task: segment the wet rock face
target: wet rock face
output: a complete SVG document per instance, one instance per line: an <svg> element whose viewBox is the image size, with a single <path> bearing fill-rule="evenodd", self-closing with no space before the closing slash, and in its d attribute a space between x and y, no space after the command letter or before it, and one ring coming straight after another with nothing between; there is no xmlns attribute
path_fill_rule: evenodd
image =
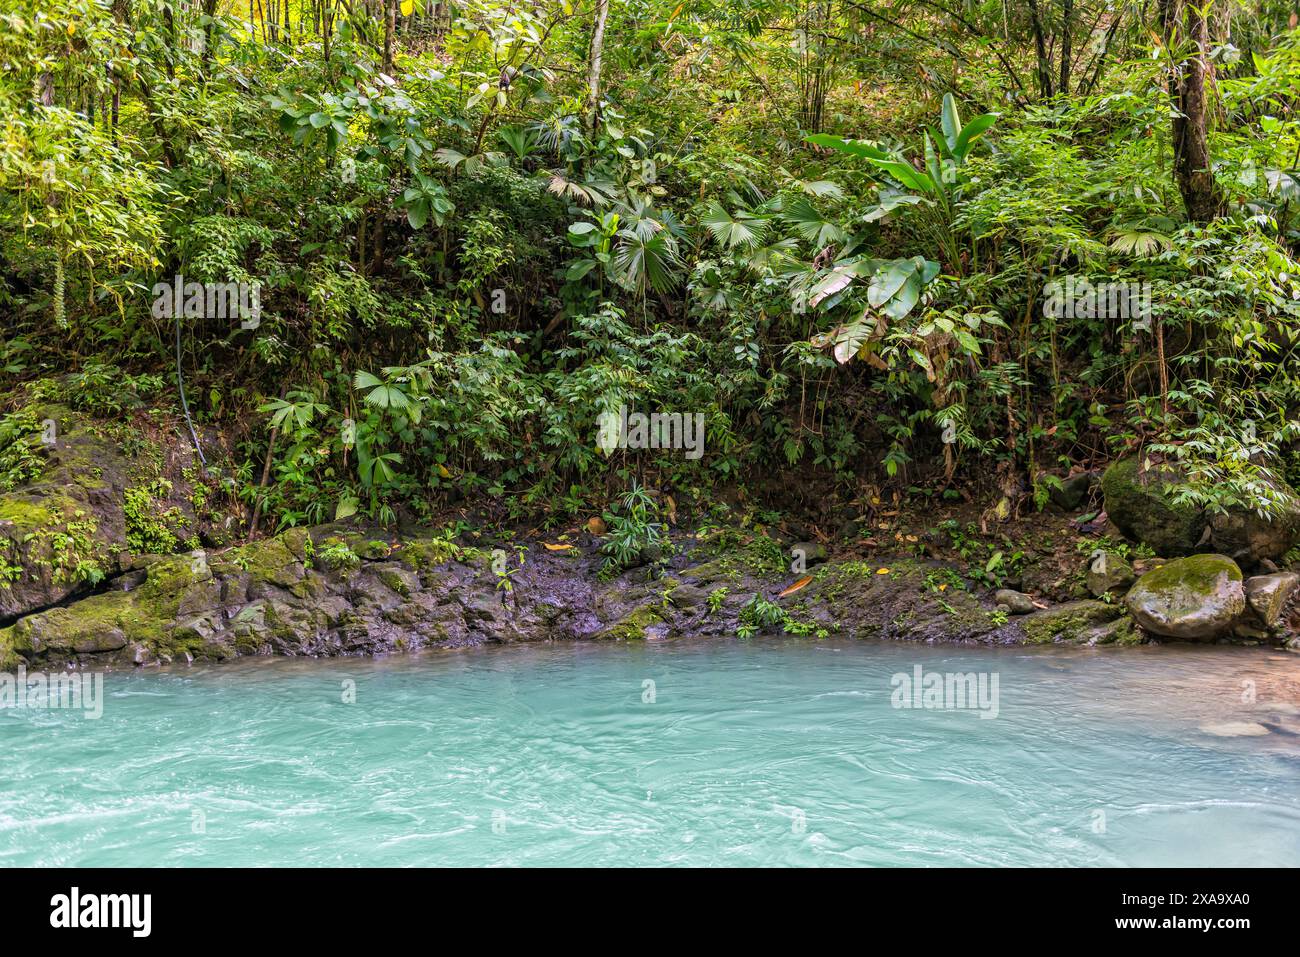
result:
<svg viewBox="0 0 1300 957"><path fill-rule="evenodd" d="M504 589L488 551L458 547L440 539L331 526L291 532L221 552L142 557L106 592L33 614L0 631L0 668L64 662L124 667L200 659L217 660L246 655L358 655L497 642L577 639L615 641L737 635L744 616L763 606L767 612L756 633L1012 643L1023 639L983 598L958 586L939 591L928 582L938 565L904 558L888 564L826 560L798 576L772 557L770 544L731 545L687 539L679 543L659 578L641 567L611 579L598 574L603 560L597 539L567 551L550 551L535 543Z"/></svg>
<svg viewBox="0 0 1300 957"><path fill-rule="evenodd" d="M21 487L0 494L0 620L10 620L93 593L104 580L137 573L138 567L130 549L146 550L142 540L159 551L171 551L190 539L211 544L229 542L235 526L234 515L222 516L205 504L207 492L198 493L190 478L180 477L199 462L188 442L159 451L155 443L135 442L146 451L125 452L124 434L139 437L126 423L100 423L59 403L33 402L25 409L46 426L52 441L42 446L45 463L40 475ZM176 481L163 477L166 470Z"/></svg>
<svg viewBox="0 0 1300 957"><path fill-rule="evenodd" d="M1121 593L1133 583L1136 577L1132 566L1122 557L1112 552L1097 550L1090 559L1086 579L1087 588L1094 597L1100 598L1109 593Z"/></svg>
<svg viewBox="0 0 1300 957"><path fill-rule="evenodd" d="M1142 473L1137 457L1117 460L1107 468L1102 478L1105 509L1109 518L1128 539L1149 545L1157 554L1175 556L1191 554L1199 545L1207 523L1200 509L1173 503L1173 488L1181 477L1175 470L1159 468Z"/></svg>
<svg viewBox="0 0 1300 957"><path fill-rule="evenodd" d="M1265 560L1279 560L1295 543L1300 533L1300 501L1287 489L1283 497L1286 503L1283 514L1277 518L1263 519L1255 512L1232 511L1226 514L1216 514L1209 519L1210 535L1209 543L1215 550L1248 565L1253 565Z"/></svg>
<svg viewBox="0 0 1300 957"><path fill-rule="evenodd" d="M1256 576L1245 580L1244 587L1247 607L1245 613L1235 627L1234 634L1244 639L1263 640L1279 633L1284 627L1284 620L1300 585L1300 575L1292 572L1280 572L1272 574Z"/></svg>
<svg viewBox="0 0 1300 957"><path fill-rule="evenodd" d="M1080 600L1062 604L1024 617L1018 623L1024 634L1026 643L1037 644L1064 642L1099 644L1131 640L1131 634L1124 629L1123 609L1115 605L1093 600Z"/></svg>
<svg viewBox="0 0 1300 957"><path fill-rule="evenodd" d="M1145 574L1130 597L1131 619L1119 601L1077 601L1049 607L1018 591L976 592L950 566L911 557L869 560L831 558L794 573L772 551L772 542L738 535L702 540L687 536L666 550L661 570L637 567L613 578L603 575L599 539L593 538L567 550L553 551L536 542L509 551L511 564L523 559L503 586L490 550L459 547L426 531L405 534L333 525L294 531L220 552L139 557L100 594L26 615L0 633L0 669L69 664L120 667L255 655L318 656L373 655L427 648L544 640L628 641L777 634L1012 644L1038 643L1127 644L1141 641L1134 618L1155 634L1194 639L1214 634L1240 616L1247 601L1238 567L1224 556L1195 556ZM1281 615L1300 576L1252 579L1250 594L1263 620Z"/></svg>
<svg viewBox="0 0 1300 957"><path fill-rule="evenodd" d="M1281 558L1300 538L1300 496L1279 480L1275 482L1277 514L1263 519L1256 512L1236 509L1210 515L1194 505L1173 501L1183 475L1171 467L1159 466L1143 472L1137 457L1115 461L1103 474L1102 485L1108 517L1127 538L1149 545L1158 555L1186 556L1205 546L1247 566Z"/></svg>
<svg viewBox="0 0 1300 957"><path fill-rule="evenodd" d="M126 543L125 522L121 503L126 485L127 463L113 445L91 432L82 419L60 406L46 405L31 410L43 421L52 422L53 443L47 447L46 469L35 481L20 489L0 495L0 552L11 566L22 568L17 577L0 581L0 618L10 618L61 602L87 589L89 569L106 576L119 572Z"/></svg>
<svg viewBox="0 0 1300 957"><path fill-rule="evenodd" d="M1197 555L1172 561L1143 575L1128 593L1125 602L1134 620L1150 633L1183 640L1201 640L1214 638L1228 633L1247 607L1241 571L1235 562L1223 555Z"/></svg>

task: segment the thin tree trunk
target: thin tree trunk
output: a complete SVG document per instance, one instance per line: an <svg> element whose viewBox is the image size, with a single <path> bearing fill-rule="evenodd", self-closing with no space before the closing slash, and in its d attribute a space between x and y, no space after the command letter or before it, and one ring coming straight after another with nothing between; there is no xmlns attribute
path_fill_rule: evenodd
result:
<svg viewBox="0 0 1300 957"><path fill-rule="evenodd" d="M384 0L384 11L383 72L391 76L394 72L393 63L393 52L395 17L398 0Z"/></svg>
<svg viewBox="0 0 1300 957"><path fill-rule="evenodd" d="M1048 55L1043 27L1039 12L1037 0L1029 0L1029 7L1031 18L1031 25L1034 38L1036 54L1038 84L1040 97L1045 98L1052 96L1052 80L1050 68L1050 59Z"/></svg>
<svg viewBox="0 0 1300 957"><path fill-rule="evenodd" d="M1208 59L1208 22L1204 13L1193 4L1179 0L1161 0L1160 11L1165 48L1172 60L1169 89L1175 107L1172 128L1175 179L1181 193L1188 218L1194 222L1205 223L1223 214L1225 207L1224 198L1214 178L1207 138L1208 114L1206 99L1207 80L1210 70ZM1184 60L1178 55L1177 47L1188 41L1195 47Z"/></svg>
<svg viewBox="0 0 1300 957"><path fill-rule="evenodd" d="M209 65L212 54L212 37L213 29L211 20L216 14L217 0L202 0L202 11L207 20L203 27L203 48L201 58L201 63L205 74Z"/></svg>
<svg viewBox="0 0 1300 957"><path fill-rule="evenodd" d="M1058 89L1061 94L1068 94L1070 90L1070 81L1072 65L1072 33L1074 5L1072 0L1064 0L1062 30L1062 41L1061 58Z"/></svg>
<svg viewBox="0 0 1300 957"><path fill-rule="evenodd" d="M599 121L600 88L605 32L609 8L609 0L597 0L596 10L590 50L588 81L587 121L589 130L594 134Z"/></svg>

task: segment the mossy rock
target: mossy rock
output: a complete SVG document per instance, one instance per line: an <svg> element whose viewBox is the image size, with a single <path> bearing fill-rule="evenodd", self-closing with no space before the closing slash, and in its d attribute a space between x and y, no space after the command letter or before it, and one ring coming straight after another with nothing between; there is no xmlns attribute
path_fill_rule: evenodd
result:
<svg viewBox="0 0 1300 957"><path fill-rule="evenodd" d="M1114 644L1122 646L1131 646L1143 643L1144 637L1137 627L1133 619L1126 614L1096 630L1094 644Z"/></svg>
<svg viewBox="0 0 1300 957"><path fill-rule="evenodd" d="M1279 560L1300 540L1300 497L1285 483L1276 480L1272 485L1275 498L1274 507L1275 513L1266 518L1253 511L1234 509L1209 516L1210 544L1213 549L1239 562L1253 565L1265 559Z"/></svg>
<svg viewBox="0 0 1300 957"><path fill-rule="evenodd" d="M1083 642L1099 640L1111 623L1122 616L1123 612L1119 606L1100 601L1081 600L1066 603L1019 618L1017 622L1023 630L1026 644L1042 644L1054 642Z"/></svg>
<svg viewBox="0 0 1300 957"><path fill-rule="evenodd" d="M617 621L608 626L596 635L596 639L622 641L643 640L651 636L651 630L665 623L664 615L659 608L653 605L642 605L629 612Z"/></svg>
<svg viewBox="0 0 1300 957"><path fill-rule="evenodd" d="M1090 557L1086 581L1087 590L1093 597L1100 598L1108 593L1123 594L1136 579L1133 568L1123 557L1116 553L1099 549Z"/></svg>
<svg viewBox="0 0 1300 957"><path fill-rule="evenodd" d="M417 571L424 571L460 558L462 554L462 548L453 542L440 537L405 539L395 551L395 557Z"/></svg>
<svg viewBox="0 0 1300 957"><path fill-rule="evenodd" d="M44 500L39 497L28 495L5 494L0 496L0 526L13 525L18 531L29 532L50 525L55 521L54 514Z"/></svg>
<svg viewBox="0 0 1300 957"><path fill-rule="evenodd" d="M1124 601L1137 623L1153 634L1185 640L1209 639L1227 633L1246 608L1242 572L1235 562L1223 555L1207 554L1173 560L1143 575L1128 593Z"/></svg>
<svg viewBox="0 0 1300 957"><path fill-rule="evenodd" d="M394 564L378 568L377 573L378 578L388 589L405 598L409 598L418 588L419 584L415 577L408 571Z"/></svg>
<svg viewBox="0 0 1300 957"><path fill-rule="evenodd" d="M1271 630L1280 627L1285 612L1300 585L1300 575L1293 572L1280 572L1272 574L1253 577L1245 581L1244 589L1252 624Z"/></svg>
<svg viewBox="0 0 1300 957"><path fill-rule="evenodd" d="M285 530L278 538L296 558L306 564L309 556L314 550L314 546L311 542L310 530L304 527L298 527Z"/></svg>
<svg viewBox="0 0 1300 957"><path fill-rule="evenodd" d="M112 592L91 597L65 607L54 608L24 618L9 629L11 647L26 658L47 657L61 659L83 654L98 654L121 650L133 641L153 649L157 647L173 623L172 617L159 615L151 602L143 600L138 589L134 592Z"/></svg>
<svg viewBox="0 0 1300 957"><path fill-rule="evenodd" d="M392 549L387 542L379 540L367 540L354 549L359 557L366 560L377 561L387 559L391 553Z"/></svg>
<svg viewBox="0 0 1300 957"><path fill-rule="evenodd" d="M1300 496L1280 478L1271 478L1272 512L1267 518L1254 511L1236 507L1210 514L1192 503L1175 504L1174 500L1185 477L1178 469L1165 465L1143 471L1136 456L1115 461L1103 474L1102 485L1108 518L1130 539L1147 544L1160 556L1186 556L1204 545L1233 559L1253 565L1265 559L1278 560L1300 540Z"/></svg>
<svg viewBox="0 0 1300 957"><path fill-rule="evenodd" d="M23 661L14 646L15 641L14 637L15 625L0 630L0 672L15 670Z"/></svg>
<svg viewBox="0 0 1300 957"><path fill-rule="evenodd" d="M226 562L234 563L247 570L253 580L264 582L288 589L305 576L305 569L289 543L282 536L253 542L232 550L223 556Z"/></svg>
<svg viewBox="0 0 1300 957"><path fill-rule="evenodd" d="M1107 516L1127 538L1149 545L1157 554L1175 556L1191 554L1199 545L1208 521L1202 511L1193 505L1175 504L1173 497L1182 474L1169 467L1156 467L1143 472L1139 458L1129 457L1115 462L1106 469L1101 482Z"/></svg>

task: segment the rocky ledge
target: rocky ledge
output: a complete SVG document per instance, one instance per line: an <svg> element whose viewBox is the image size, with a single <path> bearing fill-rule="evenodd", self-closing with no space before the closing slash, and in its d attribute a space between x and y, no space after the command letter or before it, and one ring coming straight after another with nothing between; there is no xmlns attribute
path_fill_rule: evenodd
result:
<svg viewBox="0 0 1300 957"><path fill-rule="evenodd" d="M292 531L226 550L137 558L93 595L25 615L0 631L0 669L71 664L124 667L251 655L340 656L500 642L577 639L627 641L661 638L777 634L1013 644L1058 642L1131 644L1154 638L1231 638L1283 645L1290 636L1284 621L1300 577L1287 573L1244 581L1232 561L1221 556L1198 556L1163 564L1140 577L1125 601L1084 599L1053 605L1007 589L982 597L966 589L946 565L914 559L826 561L824 549L809 547L810 569L799 576L789 572L782 547L764 536L721 532L676 540L672 556L613 576L602 572L601 538L583 531L561 540L490 548L464 546L432 533L393 534L332 525Z"/></svg>
<svg viewBox="0 0 1300 957"><path fill-rule="evenodd" d="M693 535L677 526L667 547L643 549L637 566L610 573L600 521L542 539L521 540L489 522L394 532L344 521L229 546L245 522L211 504L220 490L185 442L167 442L168 429L148 418L140 428L88 421L59 406L45 406L31 413L58 426L41 474L20 488L0 490L0 670L65 664L122 667L250 655L356 655L496 642L581 639L618 641L773 634L1015 644L1214 640L1300 649L1295 633L1300 574L1279 569L1300 539L1300 497L1286 489L1282 513L1267 521L1252 515L1211 516L1185 504L1167 475L1121 460L1100 476L1085 473L1063 482L1061 509L1076 509L1100 490L1116 526L1134 545L1097 534L1105 519L1029 530L1028 537L1046 541L1016 574L988 575L1004 553L982 554L956 522L945 521L918 536L900 528L883 548L854 520L840 530L836 555L828 553L829 536L792 522L776 528L730 527ZM973 581L1014 583L993 591Z"/></svg>

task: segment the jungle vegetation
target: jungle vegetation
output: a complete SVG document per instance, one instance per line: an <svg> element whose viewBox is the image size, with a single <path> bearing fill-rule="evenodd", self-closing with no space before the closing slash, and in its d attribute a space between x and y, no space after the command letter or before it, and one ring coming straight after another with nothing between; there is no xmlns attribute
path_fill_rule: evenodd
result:
<svg viewBox="0 0 1300 957"><path fill-rule="evenodd" d="M1259 0L703 0L0 0L0 464L11 479L39 471L25 400L40 395L107 418L165 406L226 437L228 491L275 528L357 514L379 522L432 517L452 503L489 499L513 516L572 516L625 499L659 510L645 488L703 500L722 487L815 501L821 494L976 500L1033 510L1066 475L1126 452L1179 463L1207 503L1269 509L1277 477L1300 478L1295 415L1300 402L1300 222L1300 32L1292 5ZM703 413L708 444L698 460L668 449L605 451L595 441L601 414L623 409ZM256 291L257 316L185 300L187 282ZM1105 289L1138 290L1149 309L1118 308Z"/></svg>

